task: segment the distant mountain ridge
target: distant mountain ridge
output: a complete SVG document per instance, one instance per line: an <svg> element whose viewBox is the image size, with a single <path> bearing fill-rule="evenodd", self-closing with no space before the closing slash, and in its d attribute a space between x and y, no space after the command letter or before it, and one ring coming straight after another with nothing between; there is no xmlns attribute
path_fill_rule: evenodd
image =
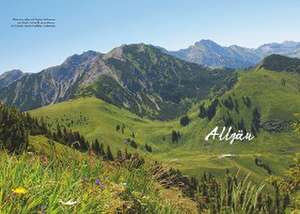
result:
<svg viewBox="0 0 300 214"><path fill-rule="evenodd" d="M256 52L262 55L263 56L267 56L272 54L276 54L288 56L292 56L291 57L297 53L300 53L300 42L288 41L286 41L282 43L273 43L265 44L261 46L256 49Z"/></svg>
<svg viewBox="0 0 300 214"><path fill-rule="evenodd" d="M281 43L276 43L276 42L264 44L256 48L249 48L236 45L224 46L220 45L212 40L207 39L203 39L196 42L192 45L187 48L179 49L181 50L171 51L159 46L153 46L159 49L163 52L176 57L183 60L194 63L209 67L217 68L224 67L236 69L241 69L255 66L258 63L265 57L274 54L284 55L284 56L300 58L300 42L290 41L285 41ZM98 53L101 55L106 55L102 54ZM16 69L11 71L18 70Z"/></svg>
<svg viewBox="0 0 300 214"><path fill-rule="evenodd" d="M207 66L214 67L225 67L238 69L241 68L245 68L254 66L258 63L265 57L272 54L278 54L287 56L292 57L300 57L300 42L287 41L282 43L273 43L265 44L255 49L248 48L242 47L236 45L232 45L227 47L222 46L210 40L200 40L193 45L187 48L176 51L169 51L165 50L166 53L187 61Z"/></svg>

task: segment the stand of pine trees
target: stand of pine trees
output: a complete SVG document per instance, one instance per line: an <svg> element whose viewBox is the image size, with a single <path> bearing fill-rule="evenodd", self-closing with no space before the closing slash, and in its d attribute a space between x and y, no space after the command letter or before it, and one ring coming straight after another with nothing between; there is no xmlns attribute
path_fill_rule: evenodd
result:
<svg viewBox="0 0 300 214"><path fill-rule="evenodd" d="M47 138L72 147L81 151L87 151L89 147L89 143L85 139L79 132L74 132L65 128L62 129L58 124L56 131L51 131L46 123L43 119L37 119L32 117L27 113L21 112L15 108L0 104L0 147L10 152L19 153L23 151L27 148L29 139L29 135L45 135Z"/></svg>
<svg viewBox="0 0 300 214"><path fill-rule="evenodd" d="M26 116L18 111L14 108L9 108L2 104L0 106L0 145L2 149L6 149L10 152L14 152L18 153L27 148L28 144L28 138L29 132L26 127L27 123Z"/></svg>
<svg viewBox="0 0 300 214"><path fill-rule="evenodd" d="M201 105L199 111L199 117L202 118L208 118L208 120L211 120L215 115L217 110L218 104L219 106L219 101L218 99L214 99L207 108L207 110L204 106L204 104Z"/></svg>

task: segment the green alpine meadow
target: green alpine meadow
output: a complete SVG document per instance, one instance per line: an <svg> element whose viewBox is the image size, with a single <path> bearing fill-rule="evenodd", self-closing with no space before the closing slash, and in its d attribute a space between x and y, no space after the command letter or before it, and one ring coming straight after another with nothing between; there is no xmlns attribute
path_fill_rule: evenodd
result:
<svg viewBox="0 0 300 214"><path fill-rule="evenodd" d="M39 2L35 0L19 1L3 1L0 6L0 214L300 214L300 29L299 14L300 2L293 0L278 2L269 0L235 1L222 0L152 1L61 1L55 0Z"/></svg>

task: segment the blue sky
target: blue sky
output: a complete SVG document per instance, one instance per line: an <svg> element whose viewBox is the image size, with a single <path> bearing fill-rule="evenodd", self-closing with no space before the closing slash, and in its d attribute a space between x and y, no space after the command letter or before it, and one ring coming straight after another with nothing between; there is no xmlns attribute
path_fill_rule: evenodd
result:
<svg viewBox="0 0 300 214"><path fill-rule="evenodd" d="M102 52L106 52L115 47L123 44L143 42L161 46L171 50L184 48L201 39L211 39L223 45L237 44L242 46L253 47L270 42L281 42L287 40L300 41L300 17L299 13L300 5L300 0L151 0L111 0L107 1L101 0L45 0L41 1L35 0L0 0L0 72L16 68L29 72L37 72L44 68L62 63L65 58L75 53L81 53L87 50L94 50ZM58 27L49 29L45 28L39 29L10 28L12 18L56 18Z"/></svg>

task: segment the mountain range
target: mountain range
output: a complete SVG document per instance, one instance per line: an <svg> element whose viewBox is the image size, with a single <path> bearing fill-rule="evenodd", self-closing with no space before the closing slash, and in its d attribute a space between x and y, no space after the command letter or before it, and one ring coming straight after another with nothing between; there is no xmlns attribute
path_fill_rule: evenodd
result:
<svg viewBox="0 0 300 214"><path fill-rule="evenodd" d="M210 40L201 40L188 48L177 51L168 51L162 48L144 44L122 45L105 54L93 51L88 51L81 54L76 54L69 57L60 65L51 67L36 73L27 74L19 70L14 70L0 74L0 99L7 104L15 106L24 111L82 96L88 96L93 95L117 106L126 108L139 115L144 115L151 118L168 119L181 115L190 107L193 101L204 99L216 94L221 94L233 85L235 81L234 69L252 67L259 63L265 57L275 53L287 56L298 57L300 52L300 43L294 42L272 43L263 45L256 49L243 48L235 45L227 47L223 47Z"/></svg>
<svg viewBox="0 0 300 214"><path fill-rule="evenodd" d="M244 68L253 67L265 57L272 54L278 54L287 56L292 57L300 57L300 42L286 41L282 43L270 43L262 45L255 49L242 47L236 45L232 45L227 47L222 46L210 40L200 40L193 45L187 48L176 51L171 51L163 50L173 56L174 56L187 61L207 66L214 67L225 67L239 69Z"/></svg>
<svg viewBox="0 0 300 214"><path fill-rule="evenodd" d="M135 44L131 45L124 45L114 49L108 53L104 54L92 51L87 51L80 55L74 55L65 60L61 65L48 68L38 73L32 73L14 81L6 87L0 89L0 99L6 103L17 107L22 110L29 110L46 105L55 103L79 96L86 96L93 95L115 105L129 109L133 112L142 115L164 119L171 118L181 114L185 111L192 100L206 98L212 92L221 93L234 82L233 70L225 69L211 69L194 63L190 63L173 57L150 45L140 44Z"/></svg>

